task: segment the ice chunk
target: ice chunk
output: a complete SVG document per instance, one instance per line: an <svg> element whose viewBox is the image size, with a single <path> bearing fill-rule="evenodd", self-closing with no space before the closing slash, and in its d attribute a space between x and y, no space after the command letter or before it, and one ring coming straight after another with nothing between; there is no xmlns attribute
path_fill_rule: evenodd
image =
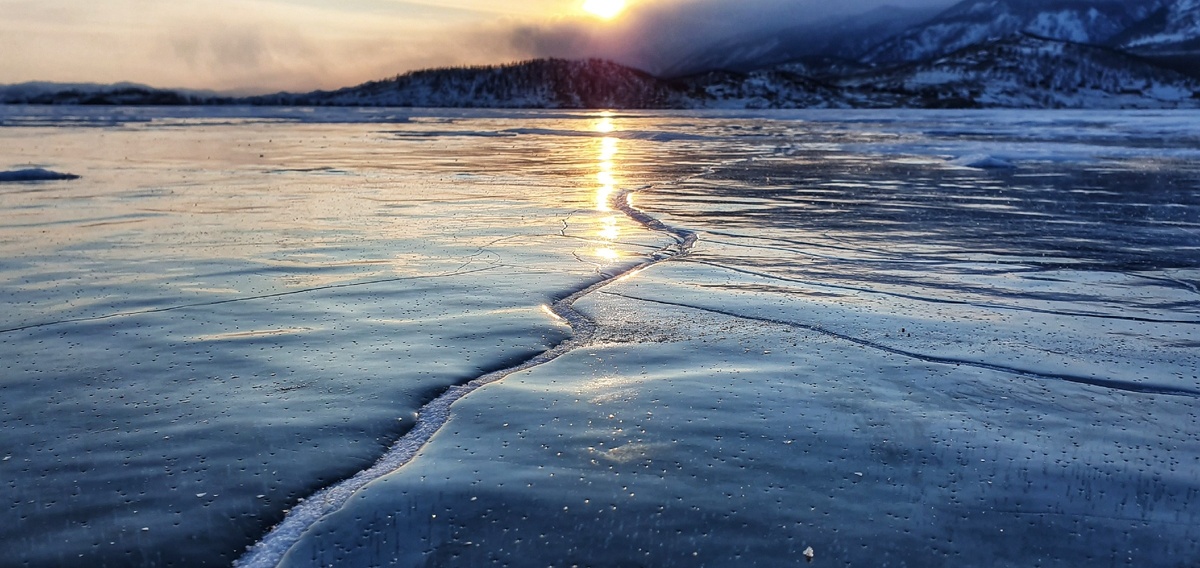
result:
<svg viewBox="0 0 1200 568"><path fill-rule="evenodd" d="M25 169L8 171L0 171L0 183L8 182L49 181L58 180L67 180L78 179L80 176L72 174L55 172L41 168L29 168Z"/></svg>
<svg viewBox="0 0 1200 568"><path fill-rule="evenodd" d="M1008 169L1015 168L1015 165L1005 160L986 154L969 154L950 161L948 163L955 166L970 168L985 169Z"/></svg>

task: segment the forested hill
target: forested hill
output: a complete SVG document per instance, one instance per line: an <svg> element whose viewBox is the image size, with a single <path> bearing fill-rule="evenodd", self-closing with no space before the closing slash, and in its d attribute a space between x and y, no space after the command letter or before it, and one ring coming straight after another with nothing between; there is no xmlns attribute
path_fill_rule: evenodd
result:
<svg viewBox="0 0 1200 568"><path fill-rule="evenodd" d="M418 71L337 91L300 94L277 94L246 99L252 104L333 106L486 107L521 108L660 108L672 106L673 91L667 83L646 73L610 62L596 59L584 60L540 59L500 66L437 69Z"/></svg>

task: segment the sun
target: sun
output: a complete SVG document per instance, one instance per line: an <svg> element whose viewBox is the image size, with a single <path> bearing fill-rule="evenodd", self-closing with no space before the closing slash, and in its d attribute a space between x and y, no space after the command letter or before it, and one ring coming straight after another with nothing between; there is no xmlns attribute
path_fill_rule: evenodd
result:
<svg viewBox="0 0 1200 568"><path fill-rule="evenodd" d="M588 13L602 19L608 20L614 18L622 12L626 6L625 0L586 0L583 5L583 10Z"/></svg>

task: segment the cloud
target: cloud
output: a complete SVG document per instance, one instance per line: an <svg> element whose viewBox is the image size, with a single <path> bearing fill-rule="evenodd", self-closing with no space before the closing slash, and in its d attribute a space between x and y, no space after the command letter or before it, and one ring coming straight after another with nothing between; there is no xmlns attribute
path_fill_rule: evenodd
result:
<svg viewBox="0 0 1200 568"><path fill-rule="evenodd" d="M252 92L337 88L417 68L468 63L497 63L497 57L519 56L504 49L488 49L461 33L471 33L474 20L495 15L484 10L473 20L464 0L439 11L434 1L428 6L389 0L347 0L346 4L311 0L181 0L170 2L149 0L0 0L0 54L0 84L37 80L105 83L131 81L169 88L198 88Z"/></svg>
<svg viewBox="0 0 1200 568"><path fill-rule="evenodd" d="M286 25L264 26L260 24L214 20L210 21L194 21L185 25L181 23L164 29L156 41L159 58L170 67L159 73L172 78L172 84L201 83L224 89L251 85L287 88L304 88L314 84L326 86L322 78L331 75L330 53L326 53L318 40Z"/></svg>

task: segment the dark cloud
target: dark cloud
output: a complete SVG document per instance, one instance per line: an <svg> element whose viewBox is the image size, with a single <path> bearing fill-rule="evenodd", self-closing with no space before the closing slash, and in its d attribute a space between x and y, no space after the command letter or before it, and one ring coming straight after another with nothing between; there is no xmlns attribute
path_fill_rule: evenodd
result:
<svg viewBox="0 0 1200 568"><path fill-rule="evenodd" d="M670 0L636 5L614 23L601 24L573 20L518 26L508 30L508 42L512 48L531 57L603 57L654 72L668 68L691 53L730 39L761 33L765 34L810 23L852 16L888 4L881 0L739 0ZM901 4L907 8L951 5L955 0L906 0Z"/></svg>

